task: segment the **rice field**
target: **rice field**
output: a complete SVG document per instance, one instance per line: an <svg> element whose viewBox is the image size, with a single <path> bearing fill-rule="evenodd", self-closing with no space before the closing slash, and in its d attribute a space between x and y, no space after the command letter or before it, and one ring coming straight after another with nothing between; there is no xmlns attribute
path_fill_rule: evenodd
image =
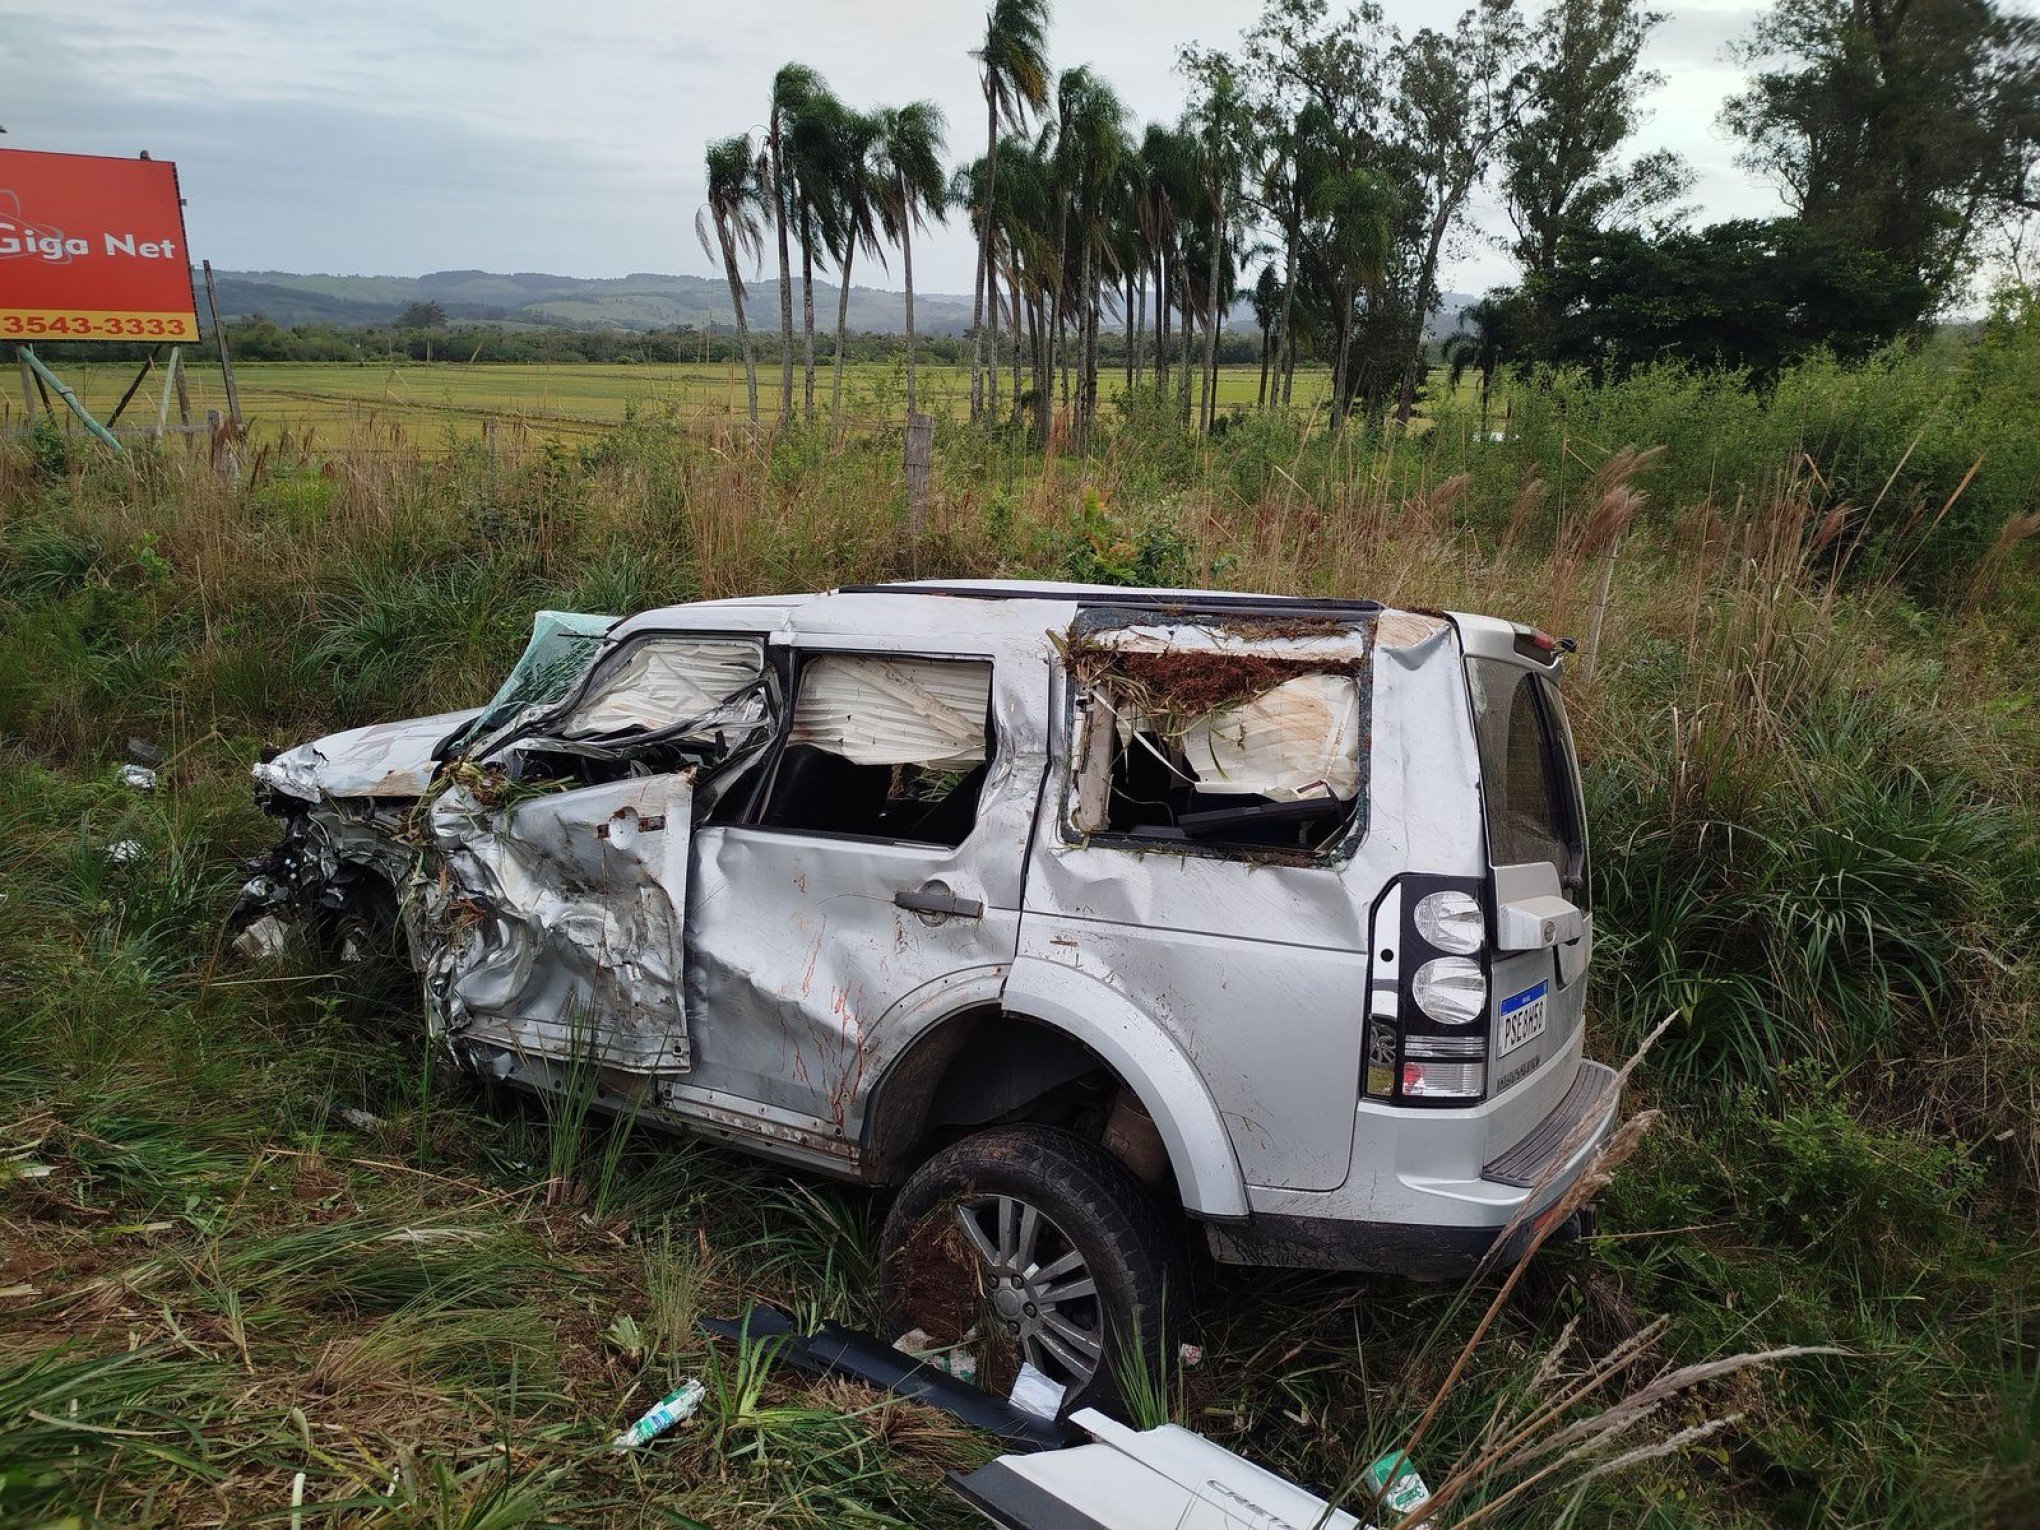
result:
<svg viewBox="0 0 2040 1530"><path fill-rule="evenodd" d="M349 362L243 362L234 368L244 419L256 439L310 431L334 441L369 427L402 429L416 444L479 438L487 421L516 422L544 437L591 439L632 418L712 425L745 415L746 392L742 366L695 362L507 364ZM905 410L904 362L845 363L843 412L853 422L903 421ZM107 418L135 376L133 364L73 363L57 369L97 417ZM968 367L925 363L916 368L919 402L926 411L958 418L967 411ZM187 351L187 390L195 422L227 406L219 372ZM1260 386L1257 365L1220 368L1219 405L1253 406ZM122 429L150 425L157 417L163 380L160 370L144 381L119 422ZM1310 368L1297 374L1296 403L1315 406L1329 391L1329 373ZM759 370L761 416L777 418L780 375L776 365ZM830 417L834 373L822 366L816 376L816 415ZM12 392L0 400L0 430L19 428L23 401ZM1124 368L1101 367L1100 386L1109 400L1124 394ZM795 370L795 409L802 407L803 379ZM1010 399L1011 373L1001 374L1001 398ZM174 397L169 418L179 418Z"/></svg>

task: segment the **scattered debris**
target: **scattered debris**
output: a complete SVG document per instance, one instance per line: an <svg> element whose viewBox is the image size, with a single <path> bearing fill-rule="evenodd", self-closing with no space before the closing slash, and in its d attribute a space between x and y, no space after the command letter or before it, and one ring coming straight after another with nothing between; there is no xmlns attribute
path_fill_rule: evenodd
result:
<svg viewBox="0 0 2040 1530"><path fill-rule="evenodd" d="M1009 1400L1016 1407L1037 1417L1053 1420L1062 1408L1068 1389L1028 1362L1022 1361L1009 1393Z"/></svg>
<svg viewBox="0 0 2040 1530"><path fill-rule="evenodd" d="M612 1449L620 1453L640 1448L667 1429L691 1416L698 1408L705 1395L705 1389L700 1381L690 1378L645 1413L629 1428L612 1440Z"/></svg>
<svg viewBox="0 0 2040 1530"><path fill-rule="evenodd" d="M157 771L145 765L130 763L122 766L119 772L119 778L122 784L134 790L143 791L153 790L157 783Z"/></svg>
<svg viewBox="0 0 2040 1530"><path fill-rule="evenodd" d="M1193 1369L1202 1364L1203 1352L1201 1346L1184 1341L1179 1347L1178 1360L1182 1369Z"/></svg>
<svg viewBox="0 0 2040 1530"><path fill-rule="evenodd" d="M711 1335L733 1340L785 1337L780 1356L788 1363L812 1374L841 1374L950 1414L963 1422L998 1436L1016 1451L1054 1450L1081 1437L1068 1425L1026 1411L1003 1399L868 1335L825 1322L811 1335L799 1334L787 1316L766 1305L750 1308L741 1319L702 1319L700 1327Z"/></svg>
<svg viewBox="0 0 2040 1530"><path fill-rule="evenodd" d="M138 736L129 736L126 742L127 752L132 760L144 766L159 767L166 761L166 752L162 747Z"/></svg>
<svg viewBox="0 0 2040 1530"><path fill-rule="evenodd" d="M274 960L280 958L287 949L289 938L285 925L273 914L263 914L245 927L234 939L233 948L237 954L250 961Z"/></svg>
<svg viewBox="0 0 2040 1530"><path fill-rule="evenodd" d="M1405 1453L1398 1451L1379 1458L1368 1467L1364 1481L1370 1497L1377 1499L1381 1509L1392 1513L1391 1523L1397 1523L1429 1500L1430 1490ZM1428 1524L1417 1524L1411 1530L1429 1530Z"/></svg>
<svg viewBox="0 0 2040 1530"><path fill-rule="evenodd" d="M952 1345L941 1345L922 1328L913 1328L894 1341L894 1347L922 1362L964 1381L976 1381L978 1369L977 1357L966 1349Z"/></svg>
<svg viewBox="0 0 2040 1530"><path fill-rule="evenodd" d="M107 845L106 858L109 864L116 867L126 867L141 859L145 853L145 848L140 840L132 838L123 838Z"/></svg>
<svg viewBox="0 0 2040 1530"><path fill-rule="evenodd" d="M1082 1409L1072 1418L1093 1440L1065 1450L1000 1457L970 1474L950 1473L948 1485L989 1520L1010 1530L1044 1530L1067 1525L1108 1526L1115 1530L1177 1530L1188 1525L1217 1530L1362 1530L1357 1517L1186 1429L1171 1424L1138 1432L1092 1409ZM1428 1497L1428 1489L1401 1452L1375 1462L1365 1483L1369 1494L1388 1482L1380 1501L1382 1523L1393 1526Z"/></svg>
<svg viewBox="0 0 2040 1530"><path fill-rule="evenodd" d="M356 1107L341 1107L337 1112L343 1121L358 1130L369 1132L377 1131L384 1123L381 1118L366 1110Z"/></svg>

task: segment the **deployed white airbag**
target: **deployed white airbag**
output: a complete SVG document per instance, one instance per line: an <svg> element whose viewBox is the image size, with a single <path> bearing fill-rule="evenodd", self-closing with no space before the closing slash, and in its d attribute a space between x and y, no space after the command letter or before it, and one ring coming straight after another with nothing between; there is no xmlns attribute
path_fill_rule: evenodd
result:
<svg viewBox="0 0 2040 1530"><path fill-rule="evenodd" d="M1359 780L1360 695L1357 680L1349 674L1316 673L1297 676L1247 701L1204 714L1183 727L1178 740L1200 790L1213 794L1259 795L1279 802L1329 796L1345 802L1356 796Z"/></svg>
<svg viewBox="0 0 2040 1530"><path fill-rule="evenodd" d="M560 736L575 739L606 736L636 730L653 732L711 712L758 679L763 671L763 652L757 642L662 638L640 643L595 684L567 720Z"/></svg>
<svg viewBox="0 0 2040 1530"><path fill-rule="evenodd" d="M967 769L984 761L991 674L990 666L928 659L830 655L810 660L802 670L788 743L810 745L862 765L910 764L941 769Z"/></svg>

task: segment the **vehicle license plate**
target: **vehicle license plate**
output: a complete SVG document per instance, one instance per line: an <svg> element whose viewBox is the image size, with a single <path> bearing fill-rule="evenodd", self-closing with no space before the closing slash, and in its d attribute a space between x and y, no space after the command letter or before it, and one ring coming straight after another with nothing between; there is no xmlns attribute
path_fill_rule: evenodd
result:
<svg viewBox="0 0 2040 1530"><path fill-rule="evenodd" d="M1546 1029L1547 1013L1548 983L1541 982L1533 987L1503 1000L1499 1011L1501 1028L1498 1055L1504 1055L1541 1036Z"/></svg>

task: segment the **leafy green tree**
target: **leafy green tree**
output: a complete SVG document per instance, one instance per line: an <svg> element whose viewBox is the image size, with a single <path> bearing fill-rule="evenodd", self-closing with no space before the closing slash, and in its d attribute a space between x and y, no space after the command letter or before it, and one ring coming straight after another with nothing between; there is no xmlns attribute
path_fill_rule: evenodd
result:
<svg viewBox="0 0 2040 1530"><path fill-rule="evenodd" d="M1640 67L1641 50L1663 17L1631 0L1560 0L1539 20L1528 68L1529 107L1511 127L1502 147L1502 188L1516 237L1512 250L1526 275L1547 275L1555 266L1560 242L1571 230L1622 225L1678 197L1690 183L1690 173L1676 154L1661 150L1624 161L1621 152L1639 124L1641 99L1664 82L1661 75Z"/></svg>
<svg viewBox="0 0 2040 1530"><path fill-rule="evenodd" d="M1918 277L1881 254L1816 230L1798 218L1721 223L1699 231L1674 231L1655 239L1627 229L1576 234L1566 240L1539 306L1553 315L1551 331L1537 347L1536 359L1586 369L1599 379L1665 360L1743 371L1760 387L1811 351L1824 350L1844 359L1859 357L1890 341L1918 314L1925 294Z"/></svg>
<svg viewBox="0 0 2040 1530"><path fill-rule="evenodd" d="M719 251L726 274L745 367L750 424L755 428L759 421L756 358L746 315L744 281L739 268L739 256L747 256L755 267L763 252L762 212L767 198L761 178L762 160L748 133L734 135L709 144L705 158L707 200L694 221L698 238L711 258ZM716 249L710 249L710 226L714 233Z"/></svg>
<svg viewBox="0 0 2040 1530"><path fill-rule="evenodd" d="M420 301L409 304L399 315L393 324L398 330L445 330L448 324L448 317L444 306L436 301Z"/></svg>
<svg viewBox="0 0 2040 1530"><path fill-rule="evenodd" d="M1925 300L1921 316L1957 293L1977 254L1979 231L1991 216L2006 209L2040 210L2035 144L2040 141L2040 17L2009 14L1991 0L1778 0L1739 48L1739 58L1755 71L1749 88L1726 104L1721 121L1746 144L1741 162L1777 183L1812 235L1875 252L1916 279Z"/></svg>
<svg viewBox="0 0 2040 1530"><path fill-rule="evenodd" d="M991 0L983 43L971 55L978 65L987 114L987 141L983 193L986 215L981 219L977 279L973 318L974 343L970 396L971 419L996 411L998 357L995 329L991 337L990 397L985 392L984 325L989 295L992 324L996 326L997 292L991 240L997 199L997 167L1001 122L1017 133L1025 132L1027 113L1040 111L1048 100L1049 78L1046 43L1050 12L1049 0Z"/></svg>
<svg viewBox="0 0 2040 1530"><path fill-rule="evenodd" d="M1512 132L1526 100L1529 82L1525 27L1507 0L1484 0L1462 15L1450 33L1424 28L1397 50L1395 99L1392 108L1396 156L1407 202L1423 223L1414 263L1414 291L1396 411L1398 420L1406 423L1413 409L1422 353L1422 325L1436 303L1438 263L1470 193L1485 179L1505 138Z"/></svg>
<svg viewBox="0 0 2040 1530"><path fill-rule="evenodd" d="M941 161L947 127L940 108L928 100L897 107L882 108L877 115L875 153L879 184L878 200L886 236L899 244L902 252L906 335L906 407L909 414L916 412L916 345L912 237L915 227L925 230L929 216L941 221L947 198Z"/></svg>

